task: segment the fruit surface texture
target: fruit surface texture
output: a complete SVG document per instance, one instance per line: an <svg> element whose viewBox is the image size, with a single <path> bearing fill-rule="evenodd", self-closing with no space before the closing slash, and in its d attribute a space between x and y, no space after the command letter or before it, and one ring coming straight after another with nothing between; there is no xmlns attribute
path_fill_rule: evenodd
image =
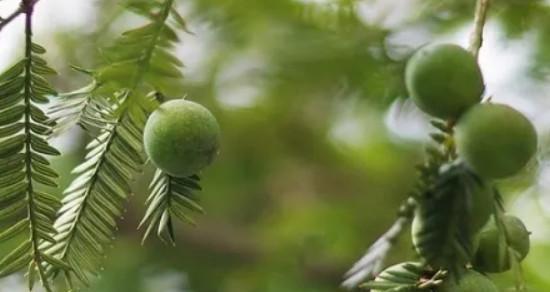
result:
<svg viewBox="0 0 550 292"><path fill-rule="evenodd" d="M420 48L407 63L405 75L406 85L411 98L421 110L433 116L444 119L456 119L471 106L479 103L485 88L481 71L474 56L460 46L449 44L432 44Z"/></svg>
<svg viewBox="0 0 550 292"><path fill-rule="evenodd" d="M172 100L164 103L149 117L144 130L144 144L146 152L153 163L160 169L170 175L177 177L189 176L197 173L211 163L218 152L220 131L219 126L215 118L208 109L197 103L181 99L182 100Z"/></svg>
<svg viewBox="0 0 550 292"><path fill-rule="evenodd" d="M460 119L456 131L457 150L459 154L474 171L485 178L503 178L516 174L526 165L536 152L537 144L537 135L534 126L524 115L507 105L487 103L475 106Z"/></svg>

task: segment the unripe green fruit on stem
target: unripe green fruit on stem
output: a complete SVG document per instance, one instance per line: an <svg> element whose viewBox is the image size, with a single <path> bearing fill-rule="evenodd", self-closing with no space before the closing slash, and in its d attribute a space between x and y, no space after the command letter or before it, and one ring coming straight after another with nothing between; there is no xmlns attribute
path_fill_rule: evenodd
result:
<svg viewBox="0 0 550 292"><path fill-rule="evenodd" d="M461 117L456 128L456 141L458 153L474 171L485 178L503 178L515 174L523 168L535 154L537 146L537 136L535 128L526 117L514 109L506 105L486 103L475 106Z"/></svg>
<svg viewBox="0 0 550 292"><path fill-rule="evenodd" d="M469 229L472 234L479 232L487 223L493 213L494 205L494 201L495 195L493 189L489 185L485 183L484 185L479 187L473 192L471 200L470 212L464 215L469 217Z"/></svg>
<svg viewBox="0 0 550 292"><path fill-rule="evenodd" d="M220 130L215 117L203 106L187 100L172 100L164 103L149 117L144 130L144 144L146 152L153 163L160 169L170 175L177 177L189 176L197 173L212 162L218 151Z"/></svg>
<svg viewBox="0 0 550 292"><path fill-rule="evenodd" d="M444 119L456 119L471 106L479 103L485 88L481 71L474 56L466 50L459 46L451 44L440 44L436 45L428 45L421 48L415 53L407 63L405 75L406 86L412 99L420 109L433 116Z"/></svg>
<svg viewBox="0 0 550 292"><path fill-rule="evenodd" d="M490 279L483 275L477 272L472 270L468 270L465 274L460 277L459 282L451 278L445 280L441 286L437 288L437 292L499 292L498 288L495 285Z"/></svg>
<svg viewBox="0 0 550 292"><path fill-rule="evenodd" d="M479 243L474 262L474 267L482 272L495 273L505 272L511 268L510 259L510 254L508 251L508 247L514 250L518 257L517 260L520 261L526 257L529 251L530 247L529 233L523 223L519 218L505 214L502 219L503 219L504 226L509 246L506 246L506 242L504 237L499 237L499 231L494 220L479 234Z"/></svg>

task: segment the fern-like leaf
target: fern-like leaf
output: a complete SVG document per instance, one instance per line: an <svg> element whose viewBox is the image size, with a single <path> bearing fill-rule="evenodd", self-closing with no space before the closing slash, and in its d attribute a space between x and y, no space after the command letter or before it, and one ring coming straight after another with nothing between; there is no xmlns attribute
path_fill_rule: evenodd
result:
<svg viewBox="0 0 550 292"><path fill-rule="evenodd" d="M156 229L158 237L175 245L175 239L172 222L174 217L194 225L194 221L186 214L190 211L203 213L203 209L199 204L195 192L201 190L198 176L194 176L179 178L173 177L164 173L160 170L157 170L150 186L151 193L146 202L147 206L147 211L139 227L149 223L143 238L144 242L148 238L152 231Z"/></svg>
<svg viewBox="0 0 550 292"><path fill-rule="evenodd" d="M171 15L176 18L172 0L162 2L154 1L140 1L132 0L128 5L135 12L152 20L148 25L124 32L120 38L111 46L101 51L108 65L98 69L96 75L99 83L111 85L115 88L124 88L135 89L139 86L148 93L155 91L167 96L183 96L181 68L183 64L171 51L179 40L176 30L166 22Z"/></svg>
<svg viewBox="0 0 550 292"><path fill-rule="evenodd" d="M388 268L378 275L374 281L370 281L360 286L363 288L379 291L394 292L420 292L424 291L427 292L437 290L436 287L442 284L444 279L447 277L447 273L441 270L436 272L424 266L423 264L415 262L406 262Z"/></svg>
<svg viewBox="0 0 550 292"><path fill-rule="evenodd" d="M54 124L38 105L48 103L48 96L57 94L46 80L46 76L55 73L40 56L46 52L43 47L32 42L31 21L31 13L26 13L26 45L25 58L0 75L0 224L9 226L0 232L0 242L8 240L16 240L20 243L0 261L0 277L17 272L26 267L30 288L32 289L35 277L39 279L46 290L51 292L50 281L51 274L46 270L45 266L54 266L61 269L68 268L63 262L49 256L41 247L43 242L55 243L52 235L55 231L53 223L60 204L58 199L50 194L41 190L43 186L56 187L57 173L52 169L46 156L59 155L58 151L48 143L46 139Z"/></svg>
<svg viewBox="0 0 550 292"><path fill-rule="evenodd" d="M178 39L176 33L166 22L171 14L173 0L159 1L134 1L128 2L133 11L138 11L151 21L143 27L126 32L110 47L102 50L107 63L96 70L91 71L97 85L92 90L81 95L79 100L72 104L68 101L59 108L62 117L65 110L68 115L84 108L82 113L68 117L67 121L77 122L88 129L93 128L100 131L87 147L86 161L73 170L79 175L66 190L62 208L55 223L56 232L56 243L47 247L48 254L55 258L68 263L72 270L63 271L69 287L73 288L88 284L92 276L97 274L105 250L113 239L117 224L117 219L121 216L127 196L131 193L130 183L136 173L141 172L145 162L142 137L147 116L159 105L151 93L159 91L165 94L180 86L182 76L180 70L181 62L169 52Z"/></svg>
<svg viewBox="0 0 550 292"><path fill-rule="evenodd" d="M416 249L425 261L433 267L449 270L451 274L460 274L465 268L466 264L470 262L473 256L473 240L469 222L471 210L470 206L475 190L481 188L483 183L474 173L462 164L457 164L449 167L442 172L435 182L433 187L425 193L425 197L420 200L416 213L418 224L413 230Z"/></svg>
<svg viewBox="0 0 550 292"><path fill-rule="evenodd" d="M106 122L99 109L106 108L104 104L98 105L97 103L116 101L117 92L121 90L128 90L131 96L134 91L144 95L154 92L159 92L166 96L179 96L183 95L181 68L183 64L171 51L179 39L176 30L166 22L171 18L175 26L181 30L188 32L186 24L182 16L174 9L172 0L162 2L154 1L132 0L125 4L128 9L151 20L151 22L139 28L125 32L110 46L101 51L106 63L96 70L86 70L73 66L75 70L82 72L93 77L94 81L90 84L72 92L62 94L58 104L52 107L50 113L54 115L54 119L58 124L55 130L56 135L61 133L77 123L87 131L100 129Z"/></svg>
<svg viewBox="0 0 550 292"><path fill-rule="evenodd" d="M383 272L377 277L376 281L372 281L362 285L363 288L374 289L382 291L420 291L417 287L421 279L426 273L425 268L420 263L406 262L389 268Z"/></svg>
<svg viewBox="0 0 550 292"><path fill-rule="evenodd" d="M71 92L61 94L60 98L56 104L50 108L49 114L52 115L52 120L56 122L56 126L53 130L52 136L59 136L77 124L87 131L91 132L94 129L99 129L107 123L107 120L103 118L101 108L109 108L107 107L101 107L106 100L100 97L94 98L94 90L98 87L95 81L79 89Z"/></svg>
<svg viewBox="0 0 550 292"><path fill-rule="evenodd" d="M433 186L434 182L438 179L441 166L454 160L456 156L452 141L453 128L451 124L436 120L432 120L431 125L438 130L430 135L436 146L430 145L426 150L426 158L425 162L417 166L418 176L418 181L415 186L408 199L400 206L399 215L393 225L379 238L371 245L364 256L358 261L353 266L346 274L342 286L349 289L353 289L360 283L366 279L371 278L376 274L381 271L386 257L394 244L407 227L411 222L418 204L417 201L422 200L427 190Z"/></svg>
<svg viewBox="0 0 550 292"><path fill-rule="evenodd" d="M317 26L322 28L333 29L339 29L343 27L357 27L361 24L357 16L356 5L353 0L344 0L345 1L313 2L298 2L294 3L296 13L298 18L303 21Z"/></svg>
<svg viewBox="0 0 550 292"><path fill-rule="evenodd" d="M114 117L118 109L114 109L111 113L113 123L108 123L103 126L100 134L86 146L88 152L85 158L85 162L72 171L79 175L69 186L64 193L63 205L60 210L55 225L57 232L55 236L56 243L47 247L48 254L68 264L72 269L63 272L71 288L79 284L88 284L90 276L96 273L107 245L112 241L116 227L116 219L120 217L123 211L123 205L127 197L131 193L129 182L135 172L140 171L144 161L141 139L143 126L146 120L146 113L136 102L130 107L124 109L119 118Z"/></svg>

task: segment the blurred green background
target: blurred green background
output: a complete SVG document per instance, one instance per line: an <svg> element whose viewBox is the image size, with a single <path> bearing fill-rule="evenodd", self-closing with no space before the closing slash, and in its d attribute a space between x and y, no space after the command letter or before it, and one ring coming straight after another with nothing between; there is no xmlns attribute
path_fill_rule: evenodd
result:
<svg viewBox="0 0 550 292"><path fill-rule="evenodd" d="M277 292L338 291L344 273L393 222L399 205L415 181L414 165L421 161L429 129L427 119L408 101L402 79L404 64L414 49L425 43L448 41L466 46L471 29L475 0L178 0L192 33L183 35L178 54L185 63L187 98L203 103L216 115L223 130L222 150L217 162L203 173L202 202L208 214L197 218L197 227L177 225L177 247L165 246L153 239L140 246L141 234L136 227L143 213L149 171L138 177L116 241L105 262L105 271L89 291L181 292ZM550 291L550 168L548 163L550 128L550 0L494 0L480 61L487 83L487 95L500 102L511 104L530 117L539 131L541 143L539 157L519 176L500 182L509 211L523 218L532 233L532 251L522 266L530 291ZM140 24L144 20L127 12L114 0L43 0L37 5L35 38L49 50L48 60L60 73L53 82L60 91L70 91L90 81L70 69L71 64L91 69L100 62L101 49L122 31ZM66 153L54 163L63 175L62 186L66 186L72 177L69 171L83 158L83 147L88 137L76 129L53 141ZM0 68L5 68L22 54L22 28L19 20L0 33ZM388 264L415 258L407 232L388 259ZM24 291L19 277L0 280L0 292ZM494 278L504 292L513 286L512 275L504 274ZM2 0L0 4L0 16L17 6L17 0Z"/></svg>

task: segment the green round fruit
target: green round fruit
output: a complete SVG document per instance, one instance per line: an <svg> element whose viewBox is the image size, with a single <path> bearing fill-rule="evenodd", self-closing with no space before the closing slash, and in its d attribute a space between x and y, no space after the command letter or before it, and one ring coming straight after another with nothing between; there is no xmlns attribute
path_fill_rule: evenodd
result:
<svg viewBox="0 0 550 292"><path fill-rule="evenodd" d="M478 232L486 225L490 218L493 213L494 207L494 201L495 195L492 188L485 182L484 185L479 187L474 191L472 195L470 209L471 211L467 214L469 223L469 231L473 234Z"/></svg>
<svg viewBox="0 0 550 292"><path fill-rule="evenodd" d="M488 103L475 106L460 119L456 128L456 140L458 153L474 171L485 178L502 178L515 174L523 168L535 154L537 146L537 136L535 128L526 117L511 107L505 105Z"/></svg>
<svg viewBox="0 0 550 292"><path fill-rule="evenodd" d="M505 246L504 238L499 238L499 231L494 220L479 234L479 242L474 261L474 267L482 272L495 273L505 272L511 268L510 255L507 251L507 247L511 248L517 253L518 261L523 260L528 254L530 247L529 233L521 220L515 216L505 215L503 221L509 246Z"/></svg>
<svg viewBox="0 0 550 292"><path fill-rule="evenodd" d="M387 268L378 275L375 279L375 283L376 283L388 288L392 288L396 283L403 284L407 284L412 286L417 284L422 276L424 271L424 267L421 263L415 262L405 262L398 264L394 265ZM398 291L407 292L418 292L425 291L419 289L415 287L410 288L401 290ZM371 292L381 292L385 289L372 289Z"/></svg>
<svg viewBox="0 0 550 292"><path fill-rule="evenodd" d="M485 276L473 270L470 270L460 277L459 282L451 278L445 280L442 285L437 288L437 292L498 292L499 290L491 280Z"/></svg>
<svg viewBox="0 0 550 292"><path fill-rule="evenodd" d="M471 106L480 102L485 87L481 71L475 57L466 50L459 46L451 44L439 44L435 45L428 45L421 48L411 57L406 66L405 79L407 89L412 99L421 110L433 116L444 119L456 119Z"/></svg>
<svg viewBox="0 0 550 292"><path fill-rule="evenodd" d="M148 119L144 130L144 142L145 150L152 162L160 169L170 175L177 177L189 176L197 173L212 162L218 152L220 131L218 124L214 116L204 107L191 101L181 99L164 102Z"/></svg>

